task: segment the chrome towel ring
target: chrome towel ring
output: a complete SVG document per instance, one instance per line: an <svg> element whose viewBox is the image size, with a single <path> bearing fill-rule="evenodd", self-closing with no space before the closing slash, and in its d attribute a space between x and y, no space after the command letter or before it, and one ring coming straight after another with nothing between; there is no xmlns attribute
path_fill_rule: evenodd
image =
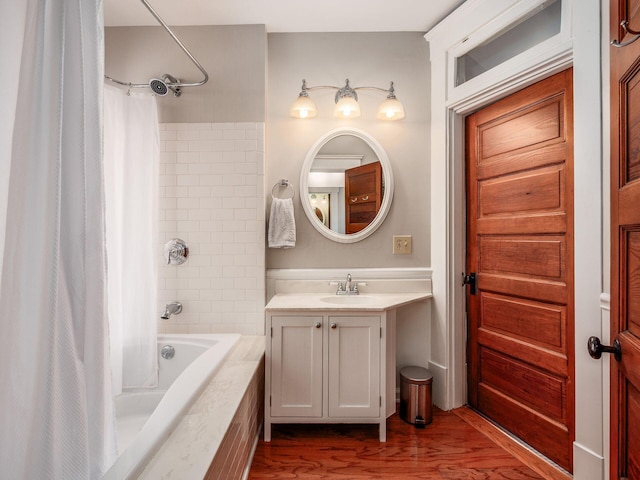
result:
<svg viewBox="0 0 640 480"><path fill-rule="evenodd" d="M295 190L293 186L289 181L285 179L281 179L280 181L275 184L272 189L272 198L289 199L293 199L295 195Z"/></svg>

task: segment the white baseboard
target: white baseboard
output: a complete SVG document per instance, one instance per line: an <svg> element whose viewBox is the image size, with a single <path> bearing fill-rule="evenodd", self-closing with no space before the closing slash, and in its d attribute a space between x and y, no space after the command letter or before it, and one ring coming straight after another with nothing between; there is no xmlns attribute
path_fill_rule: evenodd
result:
<svg viewBox="0 0 640 480"><path fill-rule="evenodd" d="M430 361L428 369L433 374L432 391L432 403L441 409L447 410L447 404L448 404L446 396L447 388L447 369L446 367Z"/></svg>
<svg viewBox="0 0 640 480"><path fill-rule="evenodd" d="M602 480L605 476L605 461L603 457L580 444L574 441L573 448L573 461L574 467L573 478L581 480Z"/></svg>

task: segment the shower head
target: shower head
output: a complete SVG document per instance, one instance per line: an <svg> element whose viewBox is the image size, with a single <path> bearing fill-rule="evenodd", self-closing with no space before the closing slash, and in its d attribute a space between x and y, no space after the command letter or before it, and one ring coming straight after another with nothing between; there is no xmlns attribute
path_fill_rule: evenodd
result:
<svg viewBox="0 0 640 480"><path fill-rule="evenodd" d="M184 53L200 71L204 77L200 82L180 82L166 73L161 79L152 78L148 83L140 83L124 82L105 75L105 79L128 89L135 88L150 88L157 95L163 96L167 94L169 90L173 91L175 97L180 97L182 87L192 87L204 85L209 80L209 75L164 21L151 6L147 0L140 0L145 7L177 44Z"/></svg>
<svg viewBox="0 0 640 480"><path fill-rule="evenodd" d="M164 96L168 93L168 87L166 83L162 80L160 79L154 78L149 81L149 86L155 95Z"/></svg>
<svg viewBox="0 0 640 480"><path fill-rule="evenodd" d="M173 85L180 84L179 80L169 74L164 74L161 79L154 78L149 81L149 86L153 92L157 95L161 96L165 96L170 89L173 92L175 97L179 97L182 93L180 87Z"/></svg>

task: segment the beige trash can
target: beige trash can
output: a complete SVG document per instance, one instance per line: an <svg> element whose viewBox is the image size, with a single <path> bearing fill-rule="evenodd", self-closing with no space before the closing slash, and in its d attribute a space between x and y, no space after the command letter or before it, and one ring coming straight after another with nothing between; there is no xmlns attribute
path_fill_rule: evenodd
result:
<svg viewBox="0 0 640 480"><path fill-rule="evenodd" d="M418 428L422 428L427 424L431 423L432 419L432 382L433 376L431 372L425 368L416 366L407 366L400 369L400 379L401 383L400 392L400 417L405 421L414 425Z"/></svg>

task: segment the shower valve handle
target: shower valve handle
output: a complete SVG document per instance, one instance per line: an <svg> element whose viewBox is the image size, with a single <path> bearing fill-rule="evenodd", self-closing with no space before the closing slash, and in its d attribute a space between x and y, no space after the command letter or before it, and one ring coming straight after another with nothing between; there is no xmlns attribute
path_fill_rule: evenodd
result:
<svg viewBox="0 0 640 480"><path fill-rule="evenodd" d="M168 265L180 265L184 263L187 259L189 255L189 249L186 243L182 240L178 238L174 238L166 243L164 249L164 254Z"/></svg>

